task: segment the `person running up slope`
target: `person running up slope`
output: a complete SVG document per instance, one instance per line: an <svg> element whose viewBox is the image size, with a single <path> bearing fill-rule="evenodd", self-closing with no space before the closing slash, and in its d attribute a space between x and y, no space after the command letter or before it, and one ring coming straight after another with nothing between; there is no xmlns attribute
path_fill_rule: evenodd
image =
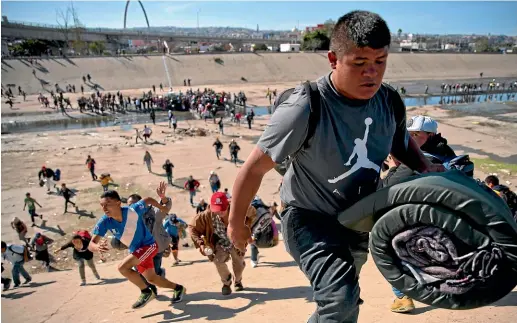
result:
<svg viewBox="0 0 517 323"><path fill-rule="evenodd" d="M118 266L120 273L141 290L141 295L133 305L133 309L142 308L156 296L149 286L140 278L139 273L143 275L149 283L164 288L173 289L172 303L181 302L187 290L181 285L174 283L156 274L154 266L153 259L158 250L156 242L152 235L144 224L143 217L148 205L158 208L163 212L167 211L165 207L151 197L147 197L128 207L122 207L119 194L115 191L109 190L100 196L100 205L105 213L96 224L88 249L93 252L108 252L107 241L99 241L104 237L108 230L112 232L113 236L129 248L129 254ZM132 267L137 267L138 272L133 271Z"/></svg>

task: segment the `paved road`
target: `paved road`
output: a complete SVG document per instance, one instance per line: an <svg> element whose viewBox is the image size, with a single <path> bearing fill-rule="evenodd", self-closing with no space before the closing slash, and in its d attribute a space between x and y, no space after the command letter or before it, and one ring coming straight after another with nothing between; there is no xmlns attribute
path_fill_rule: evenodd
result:
<svg viewBox="0 0 517 323"><path fill-rule="evenodd" d="M485 90L487 84L494 79L493 78L487 77L472 79L454 79L432 80L423 80L401 81L396 81L390 82L391 85L400 89L402 86L406 88L408 94L423 94L425 91L425 86L428 85L429 87L429 93L438 94L442 92L440 87L442 83L450 84L463 83L474 83L478 84L482 83ZM509 83L517 81L517 78L496 78L496 82L503 83L503 81L506 85L506 88L508 88Z"/></svg>

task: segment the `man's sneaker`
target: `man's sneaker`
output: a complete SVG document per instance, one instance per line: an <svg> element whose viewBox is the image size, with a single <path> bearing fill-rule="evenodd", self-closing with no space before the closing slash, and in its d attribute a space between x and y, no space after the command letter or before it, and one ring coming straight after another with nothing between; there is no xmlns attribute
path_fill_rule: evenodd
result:
<svg viewBox="0 0 517 323"><path fill-rule="evenodd" d="M151 284L150 283L149 287L155 295L158 295L157 291L157 287L155 285Z"/></svg>
<svg viewBox="0 0 517 323"><path fill-rule="evenodd" d="M155 298L155 296L154 292L150 291L152 292L142 293L141 293L138 299L132 306L133 309L138 309L143 307L148 303Z"/></svg>
<svg viewBox="0 0 517 323"><path fill-rule="evenodd" d="M32 223L31 227L35 227L37 225L34 223Z"/></svg>
<svg viewBox="0 0 517 323"><path fill-rule="evenodd" d="M10 287L11 281L11 279L7 278L5 279L6 283L4 284L3 291L7 291Z"/></svg>
<svg viewBox="0 0 517 323"><path fill-rule="evenodd" d="M16 284L12 286L14 287L12 288L17 288L21 285L18 284Z"/></svg>
<svg viewBox="0 0 517 323"><path fill-rule="evenodd" d="M84 279L80 284L80 286L85 286L86 285L86 281Z"/></svg>
<svg viewBox="0 0 517 323"><path fill-rule="evenodd" d="M179 260L175 260L172 265L173 266L177 266L179 264Z"/></svg>
<svg viewBox="0 0 517 323"><path fill-rule="evenodd" d="M32 280L32 278L29 278L28 280L27 278L23 284L26 285L24 284L29 284Z"/></svg>
<svg viewBox="0 0 517 323"><path fill-rule="evenodd" d="M242 282L238 282L240 283L235 283L235 290L238 291L243 291L244 289L243 284L242 286Z"/></svg>
<svg viewBox="0 0 517 323"><path fill-rule="evenodd" d="M172 303L177 303L182 301L184 296L186 293L186 289L184 286L180 286L182 287L178 290L175 289L173 292L173 296L171 300Z"/></svg>
<svg viewBox="0 0 517 323"><path fill-rule="evenodd" d="M253 268L257 267L258 263L258 262L251 260L250 261L251 267Z"/></svg>
<svg viewBox="0 0 517 323"><path fill-rule="evenodd" d="M231 294L232 292L231 286L227 285L223 285L222 290L222 295L226 296Z"/></svg>
<svg viewBox="0 0 517 323"><path fill-rule="evenodd" d="M391 310L392 312L401 313L407 313L415 309L415 307L412 299L407 296L405 296L401 298L396 298L391 306Z"/></svg>
<svg viewBox="0 0 517 323"><path fill-rule="evenodd" d="M161 272L160 276L163 278L165 278L165 275L166 273L164 268L160 268Z"/></svg>

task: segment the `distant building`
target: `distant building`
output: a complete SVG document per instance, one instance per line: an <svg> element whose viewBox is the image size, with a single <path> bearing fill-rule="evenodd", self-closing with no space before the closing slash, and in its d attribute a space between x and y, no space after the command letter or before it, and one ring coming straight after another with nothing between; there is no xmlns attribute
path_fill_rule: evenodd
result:
<svg viewBox="0 0 517 323"><path fill-rule="evenodd" d="M299 52L300 50L300 44L280 44L280 52Z"/></svg>
<svg viewBox="0 0 517 323"><path fill-rule="evenodd" d="M323 24L317 24L316 26L308 27L307 26L305 32L312 32L318 30L323 30L325 29L325 25Z"/></svg>

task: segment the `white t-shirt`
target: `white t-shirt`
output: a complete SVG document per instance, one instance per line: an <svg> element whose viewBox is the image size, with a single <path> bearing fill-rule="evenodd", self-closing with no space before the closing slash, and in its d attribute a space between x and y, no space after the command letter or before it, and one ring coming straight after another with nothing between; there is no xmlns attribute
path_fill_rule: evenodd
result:
<svg viewBox="0 0 517 323"><path fill-rule="evenodd" d="M151 129L149 128L144 128L143 132L145 133L143 134L150 135L151 133Z"/></svg>
<svg viewBox="0 0 517 323"><path fill-rule="evenodd" d="M6 250L2 255L3 259L5 259L11 262L12 264L17 263L24 260L23 253L24 253L24 249L25 247L21 245L16 245L8 244Z"/></svg>

